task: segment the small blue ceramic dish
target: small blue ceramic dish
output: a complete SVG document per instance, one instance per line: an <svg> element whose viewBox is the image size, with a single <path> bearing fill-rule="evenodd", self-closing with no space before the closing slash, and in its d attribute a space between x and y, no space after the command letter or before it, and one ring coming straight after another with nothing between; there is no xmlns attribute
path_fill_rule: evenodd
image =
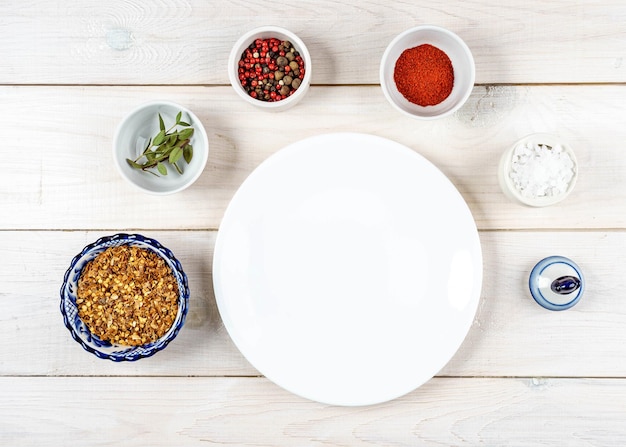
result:
<svg viewBox="0 0 626 447"><path fill-rule="evenodd" d="M138 234L116 234L111 236L104 237L87 246L77 255L73 259L64 276L63 284L60 290L61 301L60 308L65 324L72 336L84 349L100 358L116 361L133 361L148 357L165 348L177 335L184 324L188 309L189 294L188 280L180 263L169 249L165 248L157 241ZM139 346L123 346L104 341L92 334L79 317L76 302L76 293L79 279L84 267L99 254L108 248L123 245L130 245L150 250L163 258L175 276L179 290L178 309L177 315L171 328L157 341Z"/></svg>
<svg viewBox="0 0 626 447"><path fill-rule="evenodd" d="M584 279L580 268L571 260L562 256L550 256L538 262L532 270L529 279L529 286L532 297L538 304L547 309L557 311L569 309L578 303L584 291Z"/></svg>

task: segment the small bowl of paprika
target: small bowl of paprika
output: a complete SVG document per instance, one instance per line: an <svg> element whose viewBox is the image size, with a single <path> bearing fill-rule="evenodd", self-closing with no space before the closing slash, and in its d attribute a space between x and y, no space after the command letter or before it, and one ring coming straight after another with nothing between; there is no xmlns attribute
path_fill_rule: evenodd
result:
<svg viewBox="0 0 626 447"><path fill-rule="evenodd" d="M302 40L292 32L283 28L275 26L263 26L249 31L240 37L231 50L228 63L228 73L231 84L236 93L247 102L257 107L271 111L283 111L293 106L302 99L309 87L311 78L311 58L307 48Z"/></svg>
<svg viewBox="0 0 626 447"><path fill-rule="evenodd" d="M475 63L470 49L460 37L448 30L437 26L425 25L408 29L394 38L384 52L380 67L380 81L383 92L388 101L399 111L413 118L429 120L447 116L458 110L468 99L473 89L475 78Z"/></svg>

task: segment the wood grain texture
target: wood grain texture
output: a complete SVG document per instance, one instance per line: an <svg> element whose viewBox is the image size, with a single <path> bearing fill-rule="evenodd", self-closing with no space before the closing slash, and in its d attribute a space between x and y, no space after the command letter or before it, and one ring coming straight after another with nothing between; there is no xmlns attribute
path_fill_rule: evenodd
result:
<svg viewBox="0 0 626 447"><path fill-rule="evenodd" d="M4 136L0 151L0 446L320 446L626 446L626 303L621 280L626 262L626 74L625 1L535 0L502 2L430 0L296 1L253 0L59 1L0 2L0 123ZM243 180L265 159L292 142L326 132L364 132L396 140L428 158L448 176L466 200L479 228L484 260L483 292L474 323L458 352L436 377L406 396L384 404L359 408L334 407L303 400L268 381L240 354L221 322L212 286L212 256L218 228L229 201ZM191 307L184 328L167 349L150 358L123 364L97 359L72 340L59 313L59 288L71 258L90 242L117 231L138 232L158 239L181 260L191 284ZM400 115L385 100L379 85L379 61L388 43L403 30L427 22L455 31L471 47L476 63L476 86L467 104L453 116L432 122L418 122ZM198 114L210 138L209 163L197 183L184 192L166 197L148 196L126 184L113 166L111 146L117 124L137 105L159 99L182 103ZM229 85L226 67L229 51L239 36L256 26L278 23L300 35L313 56L313 85L301 103L284 114L264 113L243 103ZM501 153L519 138L534 132L555 132L571 143L579 160L580 177L574 193L563 203L541 210L510 203L498 189L496 168ZM537 260L557 253L576 260L585 274L586 290L581 302L566 312L548 312L534 303L527 291L527 276Z"/></svg>
<svg viewBox="0 0 626 447"><path fill-rule="evenodd" d="M313 84L377 84L380 59L388 43L405 29L422 24L436 24L454 31L468 43L476 61L476 83L541 83L626 82L626 41L622 38L626 13L621 0L594 2L568 0L485 3L480 1L410 0L344 2L308 0L291 3L259 0L241 1L164 0L156 2L139 2L127 0L73 2L30 0L17 3L3 2L0 6L0 33L3 37L3 56L0 60L0 84L228 84L226 65L231 48L240 36L255 26L279 24L295 32L308 46L313 59Z"/></svg>
<svg viewBox="0 0 626 447"><path fill-rule="evenodd" d="M265 113L243 103L230 87L57 87L0 87L0 98L5 106L0 110L0 121L9 129L16 129L14 138L0 146L3 174L0 178L0 208L5 212L0 224L1 229L216 229L233 194L249 173L271 154L300 139L326 132L366 132L401 142L432 161L451 179L468 203L479 229L626 228L626 131L622 123L626 110L626 85L599 86L518 86L476 87L468 103L454 116L433 122L419 122L400 115L388 105L378 87L313 87L301 104L283 114ZM168 197L149 196L123 181L113 164L111 146L117 124L136 106L156 98L185 104L199 116L209 135L210 151L208 165L199 180L189 189ZM497 166L501 153L521 137L541 130L559 134L573 146L580 165L580 178L572 195L558 206L539 209L527 208L506 200L497 182ZM29 122L28 131L19 131Z"/></svg>
<svg viewBox="0 0 626 447"><path fill-rule="evenodd" d="M529 445L606 446L622 446L626 441L626 382L619 380L518 378L514 379L434 379L412 393L389 403L363 408L333 407L307 401L277 388L263 378L140 378L105 377L82 379L82 387L76 388L74 378L0 378L0 444L17 447L26 446L172 446L294 446L457 446L478 445L524 447Z"/></svg>
<svg viewBox="0 0 626 447"><path fill-rule="evenodd" d="M473 325L463 345L438 375L472 377L477 376L626 377L626 331L626 306L621 285L615 278L614 266L625 264L626 231L614 232L482 232L480 236L484 260L484 280L480 305ZM108 233L98 232L2 232L0 236L0 259L9 260L0 271L0 350L0 375L89 376L93 375L164 376L255 376L260 374L242 356L229 337L220 319L212 286L212 257L216 233L211 231L150 231L141 233L155 238L172 250L182 263L189 278L191 293L190 310L183 330L167 349L150 358L121 364L99 359L83 350L70 336L63 324L59 309L59 288L71 258L87 244ZM537 305L527 291L528 276L534 264L544 257L556 253L564 255L578 262L586 277L586 292L578 305L566 312L550 312Z"/></svg>
<svg viewBox="0 0 626 447"><path fill-rule="evenodd" d="M0 239L7 242L0 250L3 259L13 259L5 267L0 283L0 302L5 310L0 317L0 331L8 337L0 345L0 371L2 375L44 374L49 375L207 375L258 374L245 360L233 345L221 322L213 294L211 267L215 232L141 232L147 236L154 237L171 250L180 261L188 277L191 291L190 307L184 329L166 350L142 361L118 363L103 361L85 351L73 339L61 320L59 292L65 271L69 266L71 260L84 246L109 233L93 232L0 232ZM37 357L37 362L28 361ZM29 349L18 349L27 345Z"/></svg>

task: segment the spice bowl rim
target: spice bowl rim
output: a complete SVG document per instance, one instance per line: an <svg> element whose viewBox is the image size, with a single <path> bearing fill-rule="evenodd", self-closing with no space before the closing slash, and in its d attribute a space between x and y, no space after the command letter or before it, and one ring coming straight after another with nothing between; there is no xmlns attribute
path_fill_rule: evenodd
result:
<svg viewBox="0 0 626 447"><path fill-rule="evenodd" d="M133 361L149 357L166 348L176 337L184 325L188 310L190 293L187 276L181 264L171 251L154 239L138 234L117 233L113 235L101 237L94 242L87 245L74 257L65 273L62 285L60 289L60 309L64 323L74 340L86 350L101 359L108 359L116 362ZM76 302L76 296L77 284L84 267L99 254L108 248L123 245L132 245L148 249L162 258L170 268L176 279L179 290L177 315L172 325L164 335L156 341L137 346L127 346L114 344L102 340L91 332L79 317Z"/></svg>
<svg viewBox="0 0 626 447"><path fill-rule="evenodd" d="M112 147L114 163L120 175L129 183L143 192L154 195L168 195L183 191L192 185L202 174L208 161L209 151L209 142L205 127L196 114L187 107L176 102L165 100L152 100L141 104L129 111L119 123L114 134ZM137 141L142 133L150 134L152 138L158 131L158 113L175 115L180 110L183 114L183 121L187 120L195 130L192 137L193 151L193 157L190 164L182 165L183 175L179 174L170 168L167 176L157 177L147 172L143 172L128 165L126 158L133 158L137 154ZM148 132L146 128L154 130L154 132ZM169 122L164 123L168 126Z"/></svg>
<svg viewBox="0 0 626 447"><path fill-rule="evenodd" d="M432 120L441 118L451 115L461 108L467 101L472 93L475 81L475 62L470 48L461 37L449 29L436 25L425 24L409 28L394 37L386 48L382 56L379 69L379 77L381 88L386 99L396 110L409 117L420 120ZM393 78L396 61L404 50L415 47L422 44L430 44L445 52L452 62L454 71L454 84L452 92L443 102L434 106L422 106L410 102L398 91ZM436 35L437 39L425 37L430 35Z"/></svg>
<svg viewBox="0 0 626 447"><path fill-rule="evenodd" d="M229 55L228 64L228 74L231 85L236 93L248 103L256 107L269 111L284 111L294 106L304 97L310 86L312 74L312 65L311 56L305 43L293 32L281 26L269 25L265 25L250 30L240 36L233 46ZM244 50L257 38L271 38L269 37L281 38L290 41L295 47L302 57L304 62L305 73L300 86L293 94L286 98L279 101L270 102L252 98L245 90L241 84L238 75L238 64Z"/></svg>
<svg viewBox="0 0 626 447"><path fill-rule="evenodd" d="M532 207L544 207L556 204L562 201L569 196L574 189L579 175L578 168L579 165L574 151L569 143L562 138L554 134L546 132L535 132L527 135L519 139L513 144L505 150L500 159L498 170L498 181L503 192L506 197L515 202ZM574 165L573 170L573 176L569 183L566 191L562 194L557 196L532 198L523 196L517 189L513 183L509 175L511 168L511 162L514 150L520 145L530 143L544 144L552 146L559 145L570 157Z"/></svg>

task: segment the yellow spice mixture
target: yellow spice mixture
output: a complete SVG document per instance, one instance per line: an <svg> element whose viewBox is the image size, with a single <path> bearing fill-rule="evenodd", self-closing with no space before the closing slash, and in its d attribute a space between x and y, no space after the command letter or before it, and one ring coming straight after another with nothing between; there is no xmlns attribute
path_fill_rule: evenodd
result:
<svg viewBox="0 0 626 447"><path fill-rule="evenodd" d="M123 245L108 248L85 266L78 283L77 295L78 315L93 334L104 340L121 345L134 346L156 341L170 329L177 315L179 291L175 277L163 259L152 251L134 246Z"/></svg>

